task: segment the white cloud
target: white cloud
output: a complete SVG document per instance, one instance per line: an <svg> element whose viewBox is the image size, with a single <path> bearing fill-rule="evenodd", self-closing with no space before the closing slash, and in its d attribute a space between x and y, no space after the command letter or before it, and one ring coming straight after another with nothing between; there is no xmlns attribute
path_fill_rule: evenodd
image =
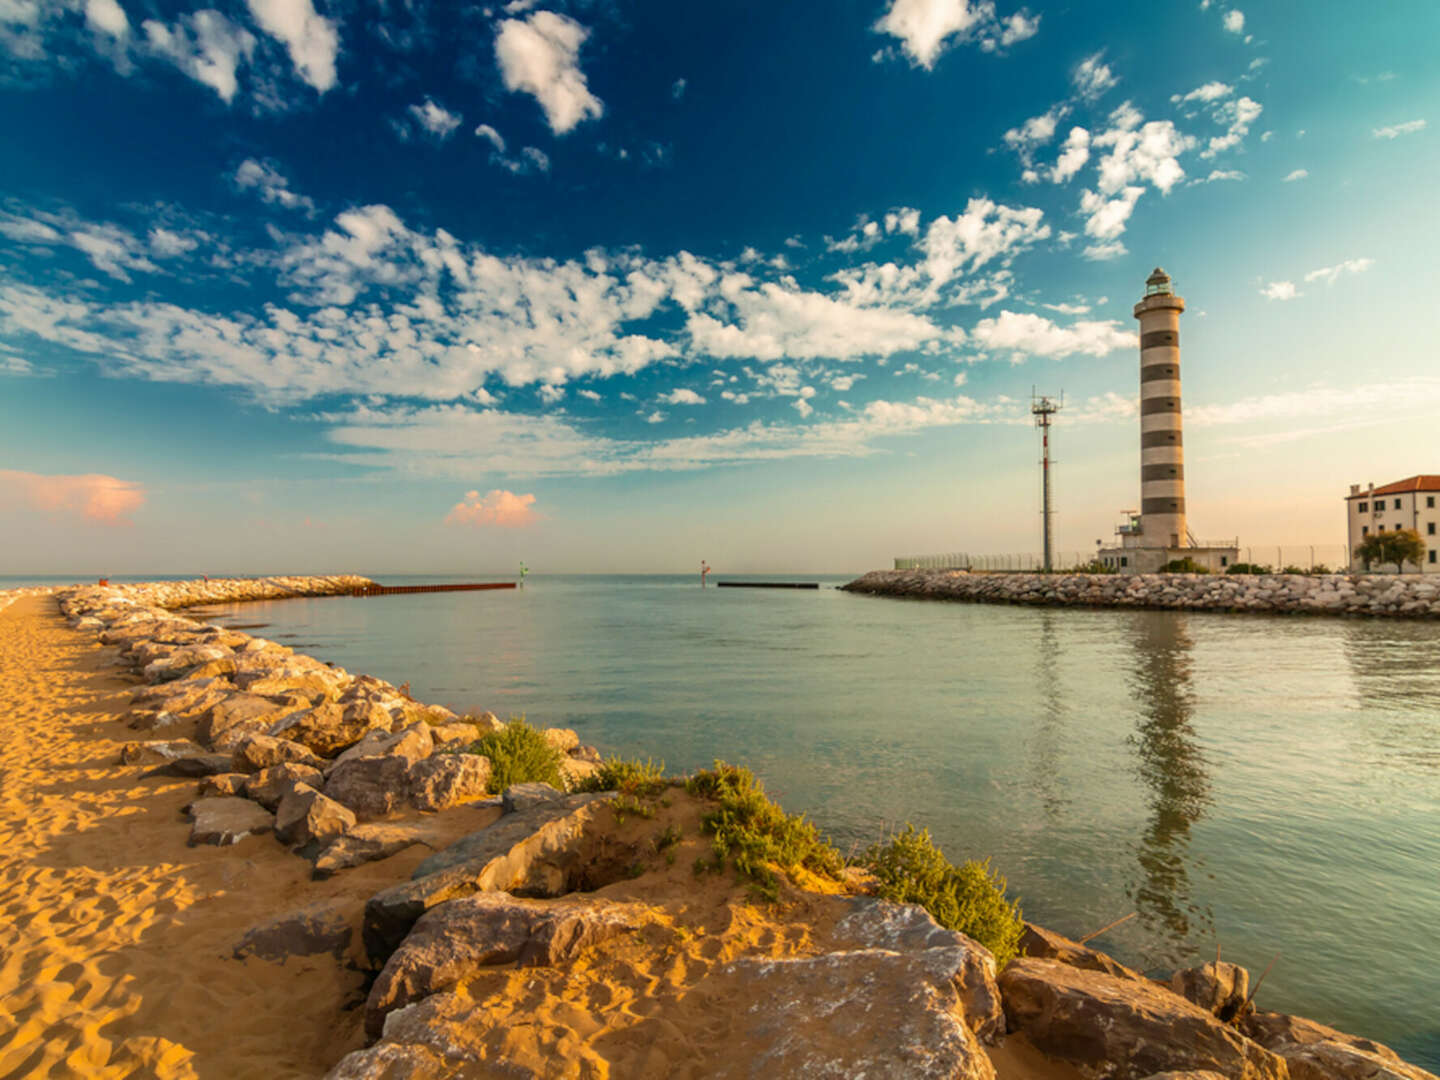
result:
<svg viewBox="0 0 1440 1080"><path fill-rule="evenodd" d="M897 39L912 65L931 70L940 56L954 45L976 40L985 51L994 51L1030 37L1038 31L1039 17L1031 18L1022 12L997 20L993 0L892 0L889 10L872 26L875 32L889 35ZM880 50L875 59L884 58L885 50Z"/></svg>
<svg viewBox="0 0 1440 1080"><path fill-rule="evenodd" d="M491 143L497 153L504 154L506 147L506 142L497 130L488 124L481 123L473 132L478 137L484 138Z"/></svg>
<svg viewBox="0 0 1440 1080"><path fill-rule="evenodd" d="M971 332L972 340L987 350L1012 353L1014 359L1026 355L1060 358L1073 355L1104 356L1118 349L1135 348L1136 340L1134 332L1124 330L1114 321L1079 321L1067 326L1061 326L1044 317L1030 313L1019 313L1005 310L998 317L981 320Z"/></svg>
<svg viewBox="0 0 1440 1080"><path fill-rule="evenodd" d="M1394 139L1403 135L1416 133L1425 129L1427 123L1425 119L1419 119L1390 126L1374 129L1372 133L1374 138Z"/></svg>
<svg viewBox="0 0 1440 1080"><path fill-rule="evenodd" d="M132 280L128 271L158 273L160 269L149 257L151 253L149 245L128 230L114 224L86 222L70 214L35 213L28 217L0 212L0 233L17 243L39 247L66 246L82 253L94 267L112 278L127 283Z"/></svg>
<svg viewBox="0 0 1440 1080"><path fill-rule="evenodd" d="M300 210L307 213L314 213L315 203L308 197L297 194L290 189L286 179L273 164L246 158L237 168L232 180L240 190L256 189L263 201L269 204L276 204L286 209Z"/></svg>
<svg viewBox="0 0 1440 1080"><path fill-rule="evenodd" d="M1128 255L1128 249L1121 240L1089 245L1081 252L1084 258L1094 261L1108 261Z"/></svg>
<svg viewBox="0 0 1440 1080"><path fill-rule="evenodd" d="M1325 267L1308 272L1303 279L1308 283L1319 280L1332 285L1341 275L1361 273L1366 271L1374 265L1374 260L1370 258L1357 258L1344 261L1333 266Z"/></svg>
<svg viewBox="0 0 1440 1080"><path fill-rule="evenodd" d="M1118 84L1118 79L1107 64L1103 63L1103 51L1096 53L1082 61L1072 74L1072 81L1077 93L1082 99L1093 102Z"/></svg>
<svg viewBox="0 0 1440 1080"><path fill-rule="evenodd" d="M814 412L813 407L806 398L802 397L796 399L791 403L793 408L797 411L802 418L807 418Z"/></svg>
<svg viewBox="0 0 1440 1080"><path fill-rule="evenodd" d="M1283 178L1283 182L1295 182L1307 178L1309 175L1308 170L1301 168L1292 171Z"/></svg>
<svg viewBox="0 0 1440 1080"><path fill-rule="evenodd" d="M1261 288L1260 292L1266 299L1283 301L1295 299L1300 295L1292 281L1275 281L1267 284Z"/></svg>
<svg viewBox="0 0 1440 1080"><path fill-rule="evenodd" d="M901 207L886 213L884 219L884 226L886 234L896 234L918 236L921 214L918 209Z"/></svg>
<svg viewBox="0 0 1440 1080"><path fill-rule="evenodd" d="M1171 96L1170 102L1180 104L1192 102L1211 103L1229 97L1233 92L1233 86L1217 81L1211 81L1183 95L1175 94Z"/></svg>
<svg viewBox="0 0 1440 1080"><path fill-rule="evenodd" d="M1222 25L1226 31L1237 34L1243 33L1245 24L1245 15L1238 9L1231 9L1223 14Z"/></svg>
<svg viewBox="0 0 1440 1080"><path fill-rule="evenodd" d="M172 27L153 19L142 23L151 52L171 62L189 77L211 88L227 103L232 101L238 88L237 70L242 63L248 61L257 44L254 36L215 10L205 9L181 17Z"/></svg>
<svg viewBox="0 0 1440 1080"><path fill-rule="evenodd" d="M830 379L829 383L832 389L838 392L848 392L854 385L856 381L864 378L864 374L857 374L854 373L841 376L835 376Z"/></svg>
<svg viewBox="0 0 1440 1080"><path fill-rule="evenodd" d="M1007 130L1002 138L1010 149L1016 151L1022 160L1027 164L1031 161L1034 149L1049 142L1053 137L1059 120L1069 112L1068 105L1061 104L1053 107L1045 113L1028 119L1020 127Z"/></svg>
<svg viewBox="0 0 1440 1080"><path fill-rule="evenodd" d="M1440 379L1432 376L1416 376L1393 381L1357 385L1343 388L1319 385L1300 390L1245 398L1226 404L1193 406L1186 409L1186 425L1207 427L1281 420L1309 419L1333 416L1347 417L1379 411L1382 422L1397 417L1401 408L1429 414L1440 401Z"/></svg>
<svg viewBox="0 0 1440 1080"><path fill-rule="evenodd" d="M1098 186L1102 193L1113 196L1138 179L1148 181L1164 194L1186 175L1178 160L1179 155L1193 147L1193 140L1179 132L1170 120L1143 122L1143 116L1127 101L1111 113L1111 127L1092 139L1094 147L1110 147L1110 152L1100 159Z"/></svg>
<svg viewBox="0 0 1440 1080"><path fill-rule="evenodd" d="M1047 309L1066 315L1088 314L1092 310L1090 305L1086 304L1074 304L1066 302L1056 304L1046 304L1040 305Z"/></svg>
<svg viewBox="0 0 1440 1080"><path fill-rule="evenodd" d="M751 396L747 393L739 393L728 390L723 390L720 395L722 399L726 400L738 405L744 405L749 403Z"/></svg>
<svg viewBox="0 0 1440 1080"><path fill-rule="evenodd" d="M1225 135L1211 138L1207 147L1201 154L1202 158L1212 158L1219 153L1238 145L1249 132L1250 127L1263 111L1263 107L1249 97L1243 96L1233 101L1226 101L1215 107L1214 114L1216 121L1230 125Z"/></svg>
<svg viewBox="0 0 1440 1080"><path fill-rule="evenodd" d="M334 20L318 15L311 0L247 0L248 7L260 28L285 45L295 70L305 82L322 94L332 88L336 81L336 62L339 49L339 37Z"/></svg>
<svg viewBox="0 0 1440 1080"><path fill-rule="evenodd" d="M660 410L656 410L645 416L645 422L649 424L658 424L662 422L667 418L667 414Z"/></svg>
<svg viewBox="0 0 1440 1080"><path fill-rule="evenodd" d="M661 403L673 405L681 405L694 406L704 404L706 399L689 388L677 388L668 393L660 395L658 399Z"/></svg>
<svg viewBox="0 0 1440 1080"><path fill-rule="evenodd" d="M1131 214L1138 199L1143 193L1143 188L1136 186L1126 187L1115 199L1107 199L1088 189L1082 192L1080 207L1082 213L1088 215L1085 227L1085 234L1101 241L1117 239L1125 231L1126 223Z"/></svg>
<svg viewBox="0 0 1440 1080"><path fill-rule="evenodd" d="M533 508L536 501L535 494L517 494L506 490L496 489L490 491L482 498L478 491L467 492L464 500L452 507L443 521L447 524L456 524L480 527L522 528L534 524L538 518Z"/></svg>
<svg viewBox="0 0 1440 1080"><path fill-rule="evenodd" d="M537 389L537 395L543 404L555 404L564 399L565 391L563 387L543 382Z"/></svg>
<svg viewBox="0 0 1440 1080"><path fill-rule="evenodd" d="M603 103L591 93L578 61L579 50L590 31L571 18L548 11L538 11L523 21L512 19L502 20L495 41L495 53L505 87L510 91L530 93L538 101L553 133L565 134L589 117L599 118L604 112Z"/></svg>
<svg viewBox="0 0 1440 1080"><path fill-rule="evenodd" d="M578 395L592 402L598 402L602 400L602 395L593 390L583 388L576 391Z"/></svg>
<svg viewBox="0 0 1440 1080"><path fill-rule="evenodd" d="M1246 174L1237 170L1226 170L1214 169L1208 176L1191 182L1194 183L1209 183L1219 181L1242 181L1246 179Z"/></svg>
<svg viewBox="0 0 1440 1080"><path fill-rule="evenodd" d="M408 105L408 112L419 126L442 141L448 139L462 123L463 118L461 114L451 112L427 96L423 103Z"/></svg>
<svg viewBox="0 0 1440 1080"><path fill-rule="evenodd" d="M186 254L199 246L199 240L194 236L180 233L158 226L151 229L148 235L148 243L151 251L160 258L172 258Z"/></svg>
<svg viewBox="0 0 1440 1080"><path fill-rule="evenodd" d="M127 37L130 30L129 19L117 0L85 0L85 16L88 25L117 39Z"/></svg>
<svg viewBox="0 0 1440 1080"><path fill-rule="evenodd" d="M1090 136L1087 130L1078 126L1072 128L1061 148L1061 152L1050 174L1050 179L1057 184L1066 182L1078 173L1088 160L1090 155Z"/></svg>

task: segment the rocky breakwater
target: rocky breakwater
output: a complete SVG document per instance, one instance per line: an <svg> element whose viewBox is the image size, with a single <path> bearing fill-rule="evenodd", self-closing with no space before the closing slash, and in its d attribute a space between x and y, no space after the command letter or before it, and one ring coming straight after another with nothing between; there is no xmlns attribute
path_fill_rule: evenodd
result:
<svg viewBox="0 0 1440 1080"><path fill-rule="evenodd" d="M845 591L884 596L1004 604L1298 614L1440 618L1440 578L1422 576L1366 575L1260 575L1156 574L1140 575L1084 574L988 573L946 570L872 571L842 587Z"/></svg>
<svg viewBox="0 0 1440 1080"><path fill-rule="evenodd" d="M491 761L468 751L480 737L505 725L488 711L461 716L444 707L422 704L383 679L353 675L274 642L177 615L173 609L219 602L349 594L369 579L337 576L173 582L75 588L58 593L61 610L78 629L94 632L102 644L116 647L144 685L133 691L128 725L148 735L122 747L121 763L145 767L147 775L200 780L199 796L188 806L192 843L231 844L251 834L268 833L314 862L318 877L391 853L423 840L425 829L379 821L405 807L432 813L489 798ZM567 754L562 771L572 782L594 770L598 752L580 745L574 731L554 730L545 737Z"/></svg>

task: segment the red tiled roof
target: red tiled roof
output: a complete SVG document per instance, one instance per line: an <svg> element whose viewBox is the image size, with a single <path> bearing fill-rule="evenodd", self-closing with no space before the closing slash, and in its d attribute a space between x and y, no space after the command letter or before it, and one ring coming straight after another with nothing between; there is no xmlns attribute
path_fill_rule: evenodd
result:
<svg viewBox="0 0 1440 1080"><path fill-rule="evenodd" d="M1347 499L1366 498L1372 495L1390 495L1410 492L1431 491L1440 492L1440 475L1419 475L1378 487L1372 491L1363 490L1356 494L1347 497Z"/></svg>

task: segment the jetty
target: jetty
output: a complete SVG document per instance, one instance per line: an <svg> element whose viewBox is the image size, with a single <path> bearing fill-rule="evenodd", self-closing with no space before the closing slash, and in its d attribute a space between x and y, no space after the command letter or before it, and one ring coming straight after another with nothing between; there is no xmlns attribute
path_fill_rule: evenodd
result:
<svg viewBox="0 0 1440 1080"><path fill-rule="evenodd" d="M756 582L734 581L717 581L716 586L722 588L758 588L781 589L803 589L818 590L819 583L791 582Z"/></svg>
<svg viewBox="0 0 1440 1080"><path fill-rule="evenodd" d="M517 588L516 582L496 582L494 583L464 583L397 586L385 586L374 583L357 587L351 592L354 597L468 591L504 590Z"/></svg>

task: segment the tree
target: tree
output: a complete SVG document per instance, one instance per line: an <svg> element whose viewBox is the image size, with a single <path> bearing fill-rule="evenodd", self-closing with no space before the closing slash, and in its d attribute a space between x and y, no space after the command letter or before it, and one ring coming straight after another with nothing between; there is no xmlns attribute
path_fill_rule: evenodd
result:
<svg viewBox="0 0 1440 1080"><path fill-rule="evenodd" d="M1426 544L1415 529L1399 529L1391 532L1377 532L1366 537L1354 550L1354 554L1364 562L1367 570L1374 563L1395 563L1398 573L1403 573L1404 562L1409 562L1419 565L1425 557Z"/></svg>

